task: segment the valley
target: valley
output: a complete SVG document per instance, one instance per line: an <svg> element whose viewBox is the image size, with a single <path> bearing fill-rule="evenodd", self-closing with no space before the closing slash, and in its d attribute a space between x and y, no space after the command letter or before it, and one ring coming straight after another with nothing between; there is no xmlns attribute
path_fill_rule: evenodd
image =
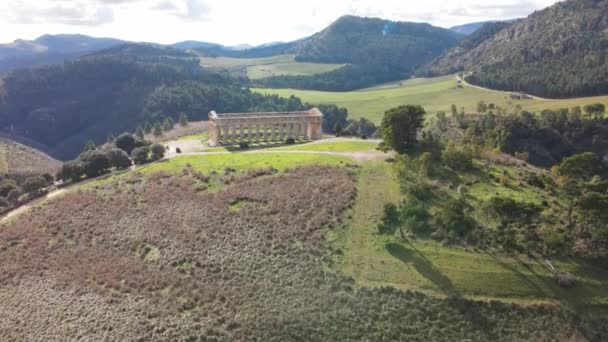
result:
<svg viewBox="0 0 608 342"><path fill-rule="evenodd" d="M322 11L310 2L248 3L192 0L179 2L106 1L50 4L0 6L0 25L14 41L0 46L0 341L258 341L281 342L321 341L608 342L608 68L608 0L570 0L509 6L468 1L424 4L360 1L324 4ZM62 27L93 34L47 34ZM14 27L27 39L15 39Z"/></svg>
<svg viewBox="0 0 608 342"><path fill-rule="evenodd" d="M365 118L379 124L385 110L404 103L423 105L428 112L433 114L439 111L449 112L451 105L455 104L459 111L463 106L466 113L476 113L478 101L492 103L508 112L513 112L519 104L525 110L537 113L546 109L557 110L561 108L571 108L575 106L583 106L594 103L601 103L608 104L608 96L603 96L563 99L512 99L509 92L505 92L478 88L465 83L459 83L455 75L423 79L410 79L397 82L393 82L364 89L347 92L334 92L288 89L276 89L254 88L254 91L264 95L276 94L283 97L296 96L307 102L320 104L327 103L336 104L349 110L350 115L356 118Z"/></svg>

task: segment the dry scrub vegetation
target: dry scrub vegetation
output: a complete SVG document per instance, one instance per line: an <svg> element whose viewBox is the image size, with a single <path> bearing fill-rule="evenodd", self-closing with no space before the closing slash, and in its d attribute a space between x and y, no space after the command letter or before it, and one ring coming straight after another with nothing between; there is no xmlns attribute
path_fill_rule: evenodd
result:
<svg viewBox="0 0 608 342"><path fill-rule="evenodd" d="M46 173L55 174L61 166L61 162L36 149L23 145L7 139L0 139L0 174L4 174L21 179Z"/></svg>
<svg viewBox="0 0 608 342"><path fill-rule="evenodd" d="M214 193L202 190L200 183L207 179L184 171L179 177L158 173L150 177L132 176L96 189L70 193L0 228L0 336L11 341L87 340L266 341L331 341L536 340L560 340L583 334L579 317L557 308L544 306L525 308L495 302L480 303L457 299L435 299L419 294L388 289L357 289L351 280L332 271L332 253L326 246L324 229L339 226L356 193L353 178L346 168L318 167L302 168L275 175L266 172L252 173Z"/></svg>

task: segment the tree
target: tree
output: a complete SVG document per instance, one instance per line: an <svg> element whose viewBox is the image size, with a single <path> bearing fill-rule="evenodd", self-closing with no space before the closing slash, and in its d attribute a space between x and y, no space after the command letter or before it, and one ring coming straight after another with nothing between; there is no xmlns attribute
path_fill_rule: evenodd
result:
<svg viewBox="0 0 608 342"><path fill-rule="evenodd" d="M136 129L136 131L135 136L141 140L143 140L145 137L145 133L143 128L140 124Z"/></svg>
<svg viewBox="0 0 608 342"><path fill-rule="evenodd" d="M13 204L14 205L18 203L21 195L21 193L19 189L14 189L10 191L6 197L9 203Z"/></svg>
<svg viewBox="0 0 608 342"><path fill-rule="evenodd" d="M382 234L393 234L400 225L401 223L398 207L392 203L388 203L384 205L383 213L381 218L381 222L378 227L379 233Z"/></svg>
<svg viewBox="0 0 608 342"><path fill-rule="evenodd" d="M558 175L579 181L587 181L600 172L602 167L600 159L593 153L588 152L580 154L574 155L564 159L552 170L558 174Z"/></svg>
<svg viewBox="0 0 608 342"><path fill-rule="evenodd" d="M479 101L477 105L477 112L479 113L483 113L487 112L488 108L488 105L483 101Z"/></svg>
<svg viewBox="0 0 608 342"><path fill-rule="evenodd" d="M146 134L150 134L152 131L152 127L149 122L146 122L143 129L144 129L144 133Z"/></svg>
<svg viewBox="0 0 608 342"><path fill-rule="evenodd" d="M423 127L425 111L421 106L407 105L391 109L385 112L382 122L381 129L381 134L386 146L395 150L400 153L404 153L409 148L416 144L419 131Z"/></svg>
<svg viewBox="0 0 608 342"><path fill-rule="evenodd" d="M599 119L603 117L606 108L604 104L600 103L594 103L596 104L591 104L584 106L584 110L587 115L588 115L589 119L594 118Z"/></svg>
<svg viewBox="0 0 608 342"><path fill-rule="evenodd" d="M324 115L323 124L323 131L328 132L332 131L335 127L336 123L340 123L343 128L348 126L348 110L345 108L339 107L335 105L318 105L317 107Z"/></svg>
<svg viewBox="0 0 608 342"><path fill-rule="evenodd" d="M122 133L116 140L115 146L120 149L124 150L129 155L136 146L136 139L132 134L128 133Z"/></svg>
<svg viewBox="0 0 608 342"><path fill-rule="evenodd" d="M48 186L48 184L45 179L39 176L35 176L37 177L33 177L27 178L21 187L26 193L34 194L38 194L41 190Z"/></svg>
<svg viewBox="0 0 608 342"><path fill-rule="evenodd" d="M474 228L475 224L474 220L465 212L466 206L466 202L462 199L451 199L443 206L436 217L437 224L445 230L451 238L463 237L467 234Z"/></svg>
<svg viewBox="0 0 608 342"><path fill-rule="evenodd" d="M473 166L473 154L469 147L465 147L458 149L453 141L449 141L446 145L445 149L442 153L442 159L443 163L454 170L461 171L465 171L471 169Z"/></svg>
<svg viewBox="0 0 608 342"><path fill-rule="evenodd" d="M158 122L156 122L153 127L153 134L155 137L159 137L162 136L163 132L161 124Z"/></svg>
<svg viewBox="0 0 608 342"><path fill-rule="evenodd" d="M173 129L175 125L175 124L172 118L170 117L166 117L164 121L162 127L164 131L169 131Z"/></svg>
<svg viewBox="0 0 608 342"><path fill-rule="evenodd" d="M96 149L96 145L94 141L91 139L89 139L86 143L84 147L83 152L85 152L92 151Z"/></svg>
<svg viewBox="0 0 608 342"><path fill-rule="evenodd" d="M154 161L162 159L164 157L166 150L164 146L160 144L154 144L150 146L151 155L151 159Z"/></svg>
<svg viewBox="0 0 608 342"><path fill-rule="evenodd" d="M179 125L183 127L187 126L189 121L187 116L186 113L182 112L179 115Z"/></svg>
<svg viewBox="0 0 608 342"><path fill-rule="evenodd" d="M116 138L113 133L110 133L107 138L107 143L110 144L114 144L116 140Z"/></svg>
<svg viewBox="0 0 608 342"><path fill-rule="evenodd" d="M125 169L131 167L132 163L128 155L124 150L115 148L108 151L107 153L107 157L111 166L117 169Z"/></svg>
<svg viewBox="0 0 608 342"><path fill-rule="evenodd" d="M340 122L336 122L336 123L333 128L334 133L338 136L339 135L342 133L342 128L343 130L342 124Z"/></svg>
<svg viewBox="0 0 608 342"><path fill-rule="evenodd" d="M88 152L80 157L84 168L85 175L90 178L96 177L108 172L111 166L108 158L104 152L95 150Z"/></svg>
<svg viewBox="0 0 608 342"><path fill-rule="evenodd" d="M454 104L452 104L451 107L451 111L452 117L456 117L458 114L458 109L456 105Z"/></svg>
<svg viewBox="0 0 608 342"><path fill-rule="evenodd" d="M401 213L401 220L403 224L398 227L405 227L409 231L414 234L419 235L423 235L428 234L431 226L427 223L432 219L429 213L420 203L414 203L409 205L403 204L400 209ZM401 236L405 241L405 235L401 229Z"/></svg>
<svg viewBox="0 0 608 342"><path fill-rule="evenodd" d="M131 154L131 158L136 165L141 165L147 163L150 151L150 148L146 146L142 146L134 149Z"/></svg>
<svg viewBox="0 0 608 342"><path fill-rule="evenodd" d="M61 169L57 175L56 178L60 180L65 182L74 181L79 181L83 177L84 173L84 168L80 160L73 160L75 161L70 161L63 164Z"/></svg>

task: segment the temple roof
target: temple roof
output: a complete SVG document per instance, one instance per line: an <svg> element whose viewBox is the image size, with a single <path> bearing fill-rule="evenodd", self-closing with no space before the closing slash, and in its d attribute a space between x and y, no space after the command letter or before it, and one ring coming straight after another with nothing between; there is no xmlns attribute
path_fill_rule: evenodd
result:
<svg viewBox="0 0 608 342"><path fill-rule="evenodd" d="M240 113L217 113L214 111L209 112L209 120L225 120L244 119L267 118L285 118L308 117L318 117L323 118L323 113L317 108L313 108L308 111L279 112L262 112Z"/></svg>

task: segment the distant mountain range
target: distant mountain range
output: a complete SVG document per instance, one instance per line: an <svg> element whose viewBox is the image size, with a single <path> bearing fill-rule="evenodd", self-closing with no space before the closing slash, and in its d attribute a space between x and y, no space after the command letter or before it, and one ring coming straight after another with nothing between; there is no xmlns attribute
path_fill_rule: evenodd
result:
<svg viewBox="0 0 608 342"><path fill-rule="evenodd" d="M110 38L98 38L76 34L62 34L58 35L45 35L33 40L24 40L20 39L10 43L0 44L0 74L15 69L33 67L62 63L63 61L76 58L102 50L133 42ZM154 46L166 46L181 50L186 50L203 48L208 49L216 49L219 51L239 51L254 48L253 46L245 44L234 46L225 46L218 44L200 41L184 41L173 44L165 45L153 43L142 43ZM278 43L262 44L261 47L270 47Z"/></svg>

